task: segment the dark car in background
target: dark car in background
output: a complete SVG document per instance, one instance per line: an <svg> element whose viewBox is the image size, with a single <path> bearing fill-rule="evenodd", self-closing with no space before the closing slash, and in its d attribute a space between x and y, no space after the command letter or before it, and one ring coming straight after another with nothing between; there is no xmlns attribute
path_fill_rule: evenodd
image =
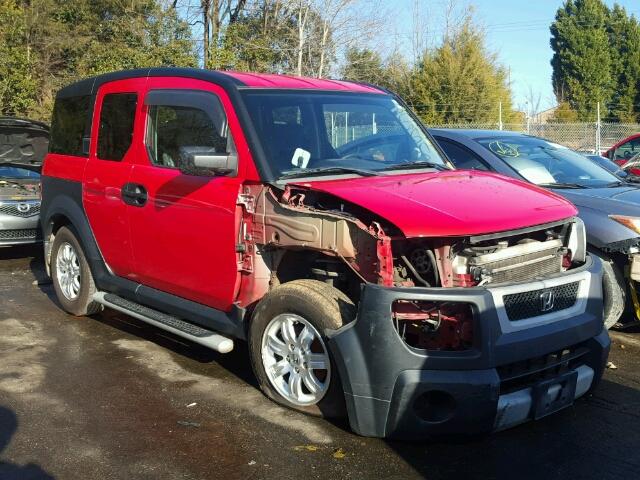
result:
<svg viewBox="0 0 640 480"><path fill-rule="evenodd" d="M49 129L46 124L32 120L9 117L0 117L0 246L34 243L40 239L39 230L40 195L40 169L48 149L49 137Z"/></svg>
<svg viewBox="0 0 640 480"><path fill-rule="evenodd" d="M580 217L586 225L588 248L604 260L605 325L609 328L619 322L626 308L634 311L637 319L640 308L637 298L637 283L640 279L640 189L575 151L543 139L514 132L479 130L430 129L431 133L457 168L463 169L493 171L551 189L574 203L578 208Z"/></svg>

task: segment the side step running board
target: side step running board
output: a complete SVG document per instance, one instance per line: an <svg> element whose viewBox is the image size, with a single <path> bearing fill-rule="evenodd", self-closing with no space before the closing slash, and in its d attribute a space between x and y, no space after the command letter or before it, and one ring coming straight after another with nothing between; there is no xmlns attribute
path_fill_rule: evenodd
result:
<svg viewBox="0 0 640 480"><path fill-rule="evenodd" d="M203 328L180 319L139 304L110 293L102 292L96 292L93 296L93 300L105 306L129 315L147 323L204 346L215 350L221 353L228 353L233 349L234 344L233 340L217 333Z"/></svg>

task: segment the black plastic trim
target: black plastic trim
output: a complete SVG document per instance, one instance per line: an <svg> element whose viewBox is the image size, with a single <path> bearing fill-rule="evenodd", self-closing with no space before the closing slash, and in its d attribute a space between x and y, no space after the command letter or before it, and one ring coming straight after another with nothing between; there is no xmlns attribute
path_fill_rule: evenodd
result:
<svg viewBox="0 0 640 480"><path fill-rule="evenodd" d="M490 431L495 418L500 380L495 367L540 356L583 342L588 342L603 332L602 297L598 295L602 268L599 260L589 257L584 267L590 272L592 290L584 312L562 320L511 332L503 332L491 292L485 288L388 288L370 284L363 286L356 320L335 331L328 331L329 345L341 379L351 427L356 432L367 436L426 437L447 433L478 433ZM412 300L465 302L471 304L474 312L474 343L472 350L457 352L433 352L411 348L399 336L392 322L392 305L397 300ZM441 423L422 421L413 412L413 403L420 394L435 389L452 395L457 406L455 416ZM585 355L585 362L601 375L603 356L595 345L594 350Z"/></svg>
<svg viewBox="0 0 640 480"><path fill-rule="evenodd" d="M136 282L113 275L108 269L93 235L82 205L82 184L78 182L46 176L41 177L43 193L40 219L44 238L48 239L52 232L53 223L57 216L65 218L78 235L97 287L101 291L110 292L129 300L143 304L160 311L189 321L202 327L223 333L242 339L246 339L245 324L245 310L234 305L229 313L142 285Z"/></svg>

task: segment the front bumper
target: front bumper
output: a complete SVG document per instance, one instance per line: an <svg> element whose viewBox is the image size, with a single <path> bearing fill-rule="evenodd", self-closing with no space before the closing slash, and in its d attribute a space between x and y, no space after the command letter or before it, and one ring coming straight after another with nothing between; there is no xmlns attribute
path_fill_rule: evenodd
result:
<svg viewBox="0 0 640 480"><path fill-rule="evenodd" d="M39 215L34 215L26 217L13 216L0 213L0 246L6 246L37 243L42 240L40 232L39 219Z"/></svg>
<svg viewBox="0 0 640 480"><path fill-rule="evenodd" d="M341 378L351 427L360 435L380 437L423 438L452 434L479 434L506 428L546 413L538 404L547 400L551 405L549 413L557 406L565 406L596 385L602 374L608 355L610 342L603 324L601 265L598 259L589 256L585 265L570 274L523 284L485 288L388 288L372 285L364 285L357 320L336 331L328 332L329 344ZM410 347L398 336L392 321L392 303L397 300L445 300L471 303L474 314L474 347L463 352L429 352ZM501 297L509 293L530 291L576 281L580 282L578 299L574 307L515 322L508 321ZM546 378L543 392L538 381L526 384L527 377L519 378L516 390L510 372L513 367L553 353L574 350L579 353L556 383ZM564 378L568 375L576 381L570 382ZM569 383L571 388L557 388ZM561 405L556 400L564 398Z"/></svg>

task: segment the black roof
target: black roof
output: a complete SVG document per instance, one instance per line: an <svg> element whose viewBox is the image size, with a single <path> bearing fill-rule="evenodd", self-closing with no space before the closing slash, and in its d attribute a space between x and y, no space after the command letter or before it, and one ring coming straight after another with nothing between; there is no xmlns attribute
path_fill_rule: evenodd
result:
<svg viewBox="0 0 640 480"><path fill-rule="evenodd" d="M109 82L134 78L144 78L162 76L167 76L191 78L213 82L227 89L245 85L243 83L232 76L219 71L191 68L165 67L155 67L151 68L126 70L108 73L85 79L72 84L61 89L57 94L57 98L65 98L78 96L93 95L98 89L102 85Z"/></svg>

